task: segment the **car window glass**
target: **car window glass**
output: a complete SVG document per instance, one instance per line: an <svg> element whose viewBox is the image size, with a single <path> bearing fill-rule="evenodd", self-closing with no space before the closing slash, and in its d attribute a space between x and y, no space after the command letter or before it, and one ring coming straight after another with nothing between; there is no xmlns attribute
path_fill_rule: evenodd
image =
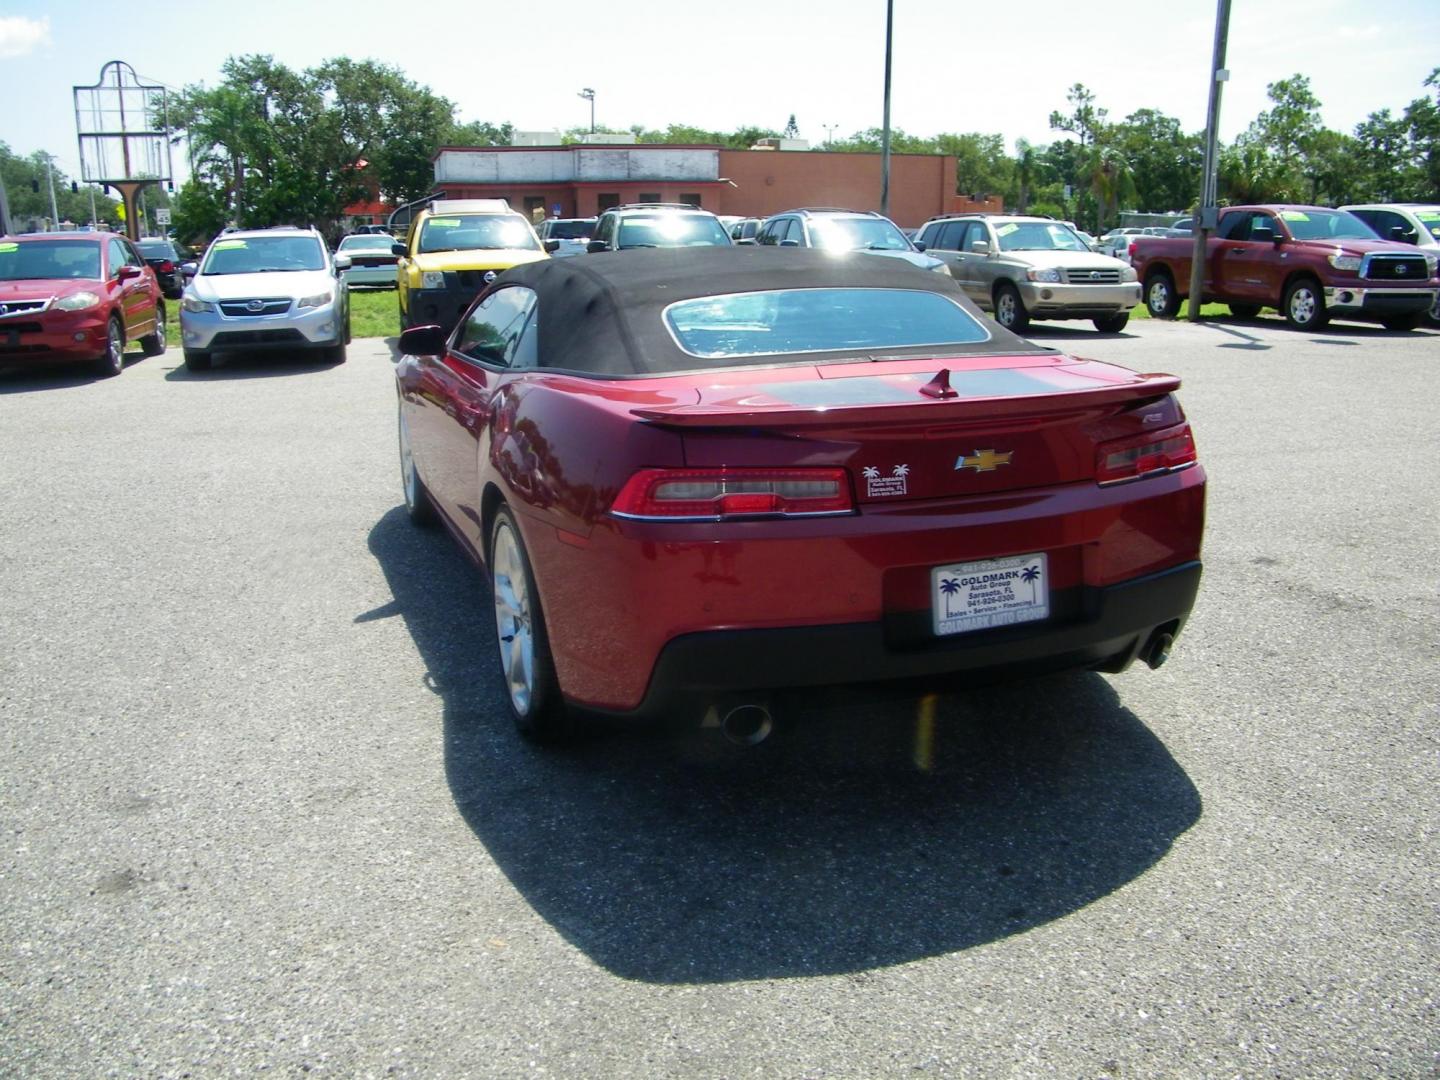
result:
<svg viewBox="0 0 1440 1080"><path fill-rule="evenodd" d="M126 264L127 258L124 247L118 239L111 239L108 243L109 276L114 279L120 267Z"/></svg>
<svg viewBox="0 0 1440 1080"><path fill-rule="evenodd" d="M143 267L145 264L132 243L128 241L122 241L122 247L125 253L127 264L137 267Z"/></svg>
<svg viewBox="0 0 1440 1080"><path fill-rule="evenodd" d="M492 292L471 312L456 340L454 350L485 364L506 366L512 363L518 343L536 299L534 292L528 288L513 286Z"/></svg>
<svg viewBox="0 0 1440 1080"><path fill-rule="evenodd" d="M694 357L713 359L794 353L865 350L987 341L990 335L983 325L952 298L935 292L893 289L817 288L720 295L677 302L665 310L665 321L680 348Z"/></svg>
<svg viewBox="0 0 1440 1080"><path fill-rule="evenodd" d="M0 242L0 281L54 279L100 279L100 247L99 243L41 240Z"/></svg>
<svg viewBox="0 0 1440 1080"><path fill-rule="evenodd" d="M1250 217L1245 213L1236 212L1222 216L1218 233L1221 238L1235 240L1243 240L1248 238Z"/></svg>
<svg viewBox="0 0 1440 1080"><path fill-rule="evenodd" d="M1383 239L1397 239L1405 243L1414 244L1418 242L1418 233L1400 214L1389 211L1381 211L1378 215L1378 223L1375 229ZM1392 233L1392 229L1401 229L1401 233Z"/></svg>
<svg viewBox="0 0 1440 1080"><path fill-rule="evenodd" d="M940 230L936 246L948 251L962 251L962 240L966 232L969 223L961 221L946 222Z"/></svg>
<svg viewBox="0 0 1440 1080"><path fill-rule="evenodd" d="M918 238L920 242L925 243L927 247L933 247L938 246L936 242L940 231L940 223L931 223L924 228Z"/></svg>

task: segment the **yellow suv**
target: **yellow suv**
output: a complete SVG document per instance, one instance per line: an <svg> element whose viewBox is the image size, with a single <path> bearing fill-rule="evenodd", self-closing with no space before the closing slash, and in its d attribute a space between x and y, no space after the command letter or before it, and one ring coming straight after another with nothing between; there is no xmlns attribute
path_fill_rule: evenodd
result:
<svg viewBox="0 0 1440 1080"><path fill-rule="evenodd" d="M502 271L518 264L549 258L529 222L503 199L435 200L414 218L405 243L394 244L401 330L420 325L440 325L448 331L455 325L473 298Z"/></svg>

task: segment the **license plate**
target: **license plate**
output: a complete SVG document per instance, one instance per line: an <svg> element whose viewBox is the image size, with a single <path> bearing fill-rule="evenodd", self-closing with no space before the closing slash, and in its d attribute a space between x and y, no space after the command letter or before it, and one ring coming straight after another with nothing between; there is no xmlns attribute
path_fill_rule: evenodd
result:
<svg viewBox="0 0 1440 1080"><path fill-rule="evenodd" d="M934 632L940 636L955 634L1043 619L1049 615L1049 586L1046 554L1039 553L941 566L932 570L932 603Z"/></svg>

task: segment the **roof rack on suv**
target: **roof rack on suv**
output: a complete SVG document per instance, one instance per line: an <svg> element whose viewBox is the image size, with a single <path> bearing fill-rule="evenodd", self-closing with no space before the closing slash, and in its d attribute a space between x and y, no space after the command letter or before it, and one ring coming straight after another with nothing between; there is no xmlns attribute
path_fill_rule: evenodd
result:
<svg viewBox="0 0 1440 1080"><path fill-rule="evenodd" d="M779 213L815 213L826 212L854 214L862 216L881 217L878 212L870 210L856 210L848 208L824 206L809 206L790 209Z"/></svg>
<svg viewBox="0 0 1440 1080"><path fill-rule="evenodd" d="M620 204L609 208L609 210L656 209L703 210L703 208L687 203L649 202Z"/></svg>

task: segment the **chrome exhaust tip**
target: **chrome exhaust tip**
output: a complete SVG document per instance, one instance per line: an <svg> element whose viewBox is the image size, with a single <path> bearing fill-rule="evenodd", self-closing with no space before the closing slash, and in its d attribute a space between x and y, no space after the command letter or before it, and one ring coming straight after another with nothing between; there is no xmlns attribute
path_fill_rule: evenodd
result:
<svg viewBox="0 0 1440 1080"><path fill-rule="evenodd" d="M1146 656L1146 662L1152 670L1159 669L1170 657L1174 642L1174 635L1167 633L1163 633L1156 636L1151 645Z"/></svg>
<svg viewBox="0 0 1440 1080"><path fill-rule="evenodd" d="M720 727L725 738L734 745L745 747L754 747L767 739L773 731L773 718L768 708L764 704L750 703L737 706L726 712L721 720Z"/></svg>

